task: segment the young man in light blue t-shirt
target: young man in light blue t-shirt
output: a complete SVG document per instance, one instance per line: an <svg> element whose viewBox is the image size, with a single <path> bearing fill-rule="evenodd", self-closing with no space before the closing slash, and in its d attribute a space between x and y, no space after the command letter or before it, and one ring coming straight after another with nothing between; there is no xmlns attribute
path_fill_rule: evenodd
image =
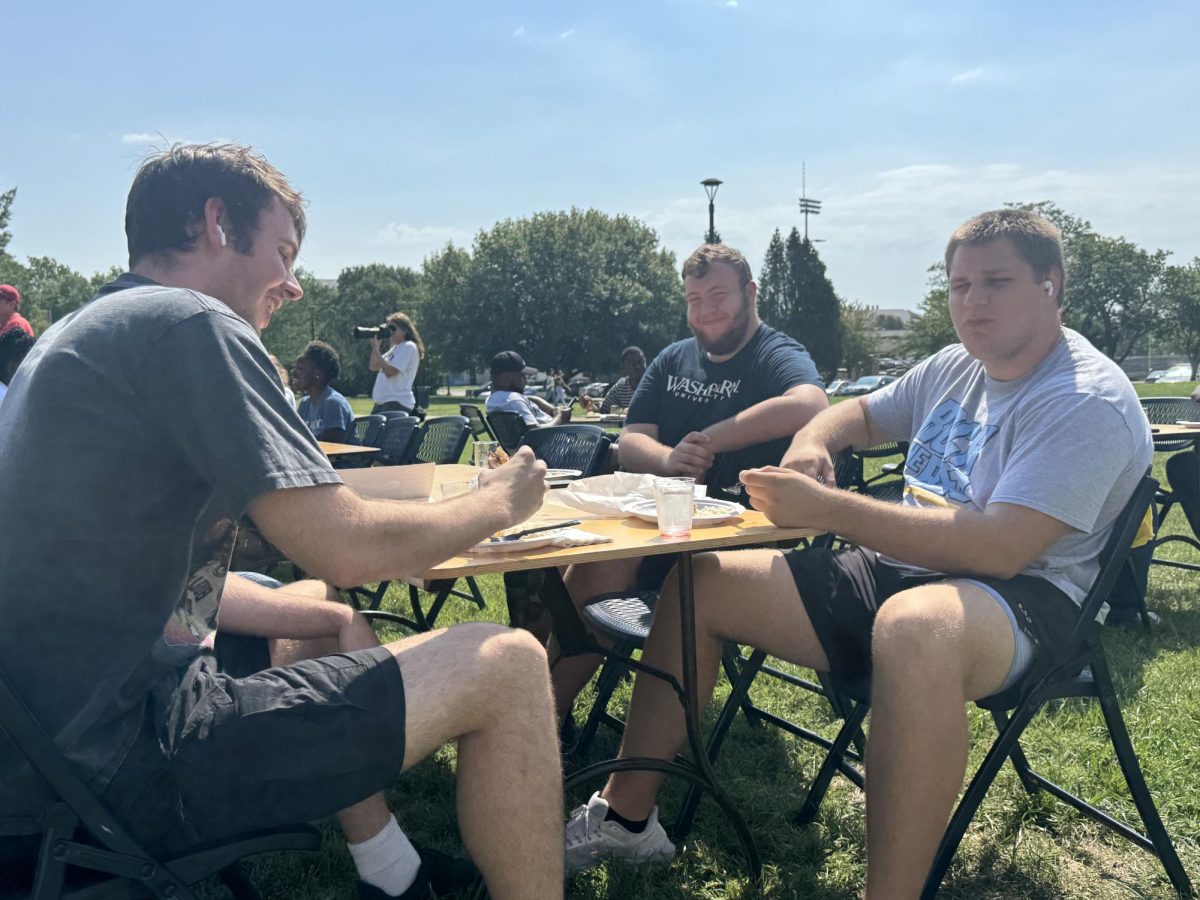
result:
<svg viewBox="0 0 1200 900"><path fill-rule="evenodd" d="M981 214L957 229L946 248L950 314L961 343L945 348L884 389L822 411L795 436L781 466L747 470L740 476L755 506L780 526L808 526L838 534L857 546L843 552L752 550L698 557L695 562L697 657L702 698L710 694L725 641L749 644L793 663L850 677L871 675L873 719L867 751L867 899L918 896L962 783L967 756L966 703L1013 685L1054 655L1075 623L1080 604L1098 570L1097 554L1152 458L1152 438L1132 386L1118 367L1060 321L1063 269L1060 235L1049 221L1025 211L1007 209ZM670 857L675 849L657 821L655 799L662 775L619 773L567 822L567 870L583 869L603 857L641 861ZM684 721L674 692L663 682L638 677L621 755L670 759L684 742ZM903 504L890 504L835 488L832 456L847 447L865 448L893 440L909 441ZM642 661L680 677L677 587L673 574L664 588ZM1087 447L1088 465L1071 463Z"/></svg>

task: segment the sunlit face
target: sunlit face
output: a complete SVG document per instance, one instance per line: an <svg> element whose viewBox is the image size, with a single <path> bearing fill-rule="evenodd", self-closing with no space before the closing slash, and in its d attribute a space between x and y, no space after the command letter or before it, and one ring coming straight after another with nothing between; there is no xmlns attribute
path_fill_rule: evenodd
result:
<svg viewBox="0 0 1200 900"><path fill-rule="evenodd" d="M214 296L223 301L260 333L268 326L273 315L286 303L300 299L303 292L292 271L298 252L298 238L292 217L277 198L262 212L250 254L238 254L231 241L216 263L223 267L216 277L220 283Z"/></svg>
<svg viewBox="0 0 1200 900"><path fill-rule="evenodd" d="M311 360L302 356L296 359L291 370L291 378L292 388L298 392L305 393L323 385L324 381L322 372Z"/></svg>
<svg viewBox="0 0 1200 900"><path fill-rule="evenodd" d="M714 262L704 277L687 276L684 281L688 325L703 348L713 355L724 355L732 353L740 347L754 324L754 303L756 287L752 281L742 289L737 271L725 262Z"/></svg>
<svg viewBox="0 0 1200 900"><path fill-rule="evenodd" d="M960 245L955 251L949 267L949 308L955 331L968 352L989 367L1006 367L1033 348L1040 347L1052 328L1056 334L1060 326L1056 300L1046 292L1044 281L1018 254L1011 240L1005 237L979 244ZM1056 293L1059 275L1051 273L1052 291Z"/></svg>

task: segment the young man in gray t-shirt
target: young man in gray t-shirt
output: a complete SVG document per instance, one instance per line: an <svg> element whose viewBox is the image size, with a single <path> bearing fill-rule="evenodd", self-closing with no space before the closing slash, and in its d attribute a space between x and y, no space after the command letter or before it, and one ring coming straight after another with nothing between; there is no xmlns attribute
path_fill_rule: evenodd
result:
<svg viewBox="0 0 1200 900"><path fill-rule="evenodd" d="M841 403L818 415L796 435L780 467L744 471L741 478L756 506L778 524L831 531L858 545L849 551L745 551L707 556L695 560L697 649L701 690L711 690L724 641L749 644L802 666L872 679L872 728L868 750L868 898L918 895L962 783L967 753L966 704L1017 683L1069 633L1097 570L1096 558L1117 516L1152 460L1152 439L1132 386L1118 367L1060 321L1063 269L1059 233L1046 219L1019 210L999 210L976 217L957 229L947 248L950 311L959 340L874 395ZM675 852L657 820L657 773L620 773L572 816L567 827L567 868L584 868L598 858L651 859ZM832 456L846 447L867 448L891 439L909 441L903 504L889 504L834 488ZM670 759L684 741L684 722L673 691L659 680L638 678L621 754ZM673 577L664 590L642 660L679 677L677 600ZM1087 466L1072 462L1086 447Z"/></svg>

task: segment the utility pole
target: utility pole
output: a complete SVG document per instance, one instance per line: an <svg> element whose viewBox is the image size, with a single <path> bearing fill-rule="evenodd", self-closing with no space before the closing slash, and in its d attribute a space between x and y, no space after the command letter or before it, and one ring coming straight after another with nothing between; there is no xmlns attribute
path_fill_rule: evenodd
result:
<svg viewBox="0 0 1200 900"><path fill-rule="evenodd" d="M802 162L802 193L799 199L799 207L804 219L804 239L807 244L809 242L808 225L808 220L810 215L816 216L820 214L821 210L821 201L806 197L806 164Z"/></svg>

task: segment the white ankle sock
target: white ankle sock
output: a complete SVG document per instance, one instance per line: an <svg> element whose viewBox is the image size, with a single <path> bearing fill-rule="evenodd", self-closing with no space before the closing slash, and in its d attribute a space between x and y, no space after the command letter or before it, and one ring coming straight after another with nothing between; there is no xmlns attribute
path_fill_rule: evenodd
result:
<svg viewBox="0 0 1200 900"><path fill-rule="evenodd" d="M361 879L392 896L399 896L413 884L420 866L420 857L392 815L384 827L374 836L361 843L347 845Z"/></svg>

